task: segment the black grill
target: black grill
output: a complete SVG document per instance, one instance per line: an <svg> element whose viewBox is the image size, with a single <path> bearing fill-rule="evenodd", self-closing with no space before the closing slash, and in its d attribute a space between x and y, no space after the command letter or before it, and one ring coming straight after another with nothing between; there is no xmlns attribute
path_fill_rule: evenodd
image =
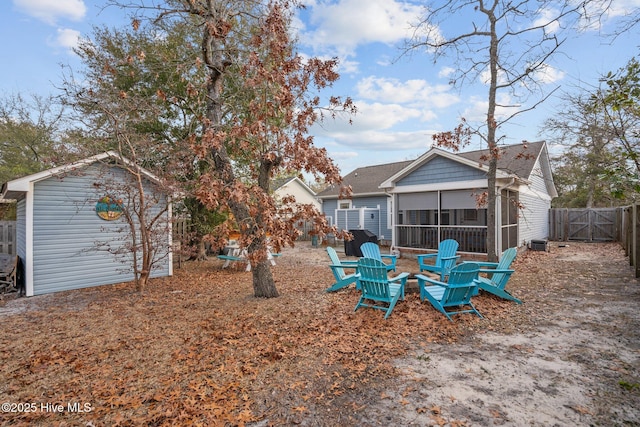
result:
<svg viewBox="0 0 640 427"><path fill-rule="evenodd" d="M355 229L357 230L348 230L353 236L353 240L349 241L345 240L344 242L345 246L345 255L348 256L363 257L360 247L364 243L369 242L378 243L377 236L368 230Z"/></svg>

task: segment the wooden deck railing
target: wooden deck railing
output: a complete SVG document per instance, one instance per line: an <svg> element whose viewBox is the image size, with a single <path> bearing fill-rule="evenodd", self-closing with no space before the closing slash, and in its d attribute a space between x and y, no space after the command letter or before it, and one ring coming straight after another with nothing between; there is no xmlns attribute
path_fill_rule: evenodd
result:
<svg viewBox="0 0 640 427"><path fill-rule="evenodd" d="M411 225L398 225L396 228L396 243L398 247L426 249L430 249L437 250L439 241L447 239L453 239L459 242L459 251L463 252L478 253L487 253L486 244L487 231L486 227L450 226L433 226Z"/></svg>

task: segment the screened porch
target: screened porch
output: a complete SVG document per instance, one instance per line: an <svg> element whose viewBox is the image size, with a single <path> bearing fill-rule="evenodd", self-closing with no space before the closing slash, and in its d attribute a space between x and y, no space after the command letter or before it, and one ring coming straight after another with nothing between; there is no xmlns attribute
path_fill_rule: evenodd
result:
<svg viewBox="0 0 640 427"><path fill-rule="evenodd" d="M446 239L453 239L459 242L459 252L487 254L487 209L477 207L476 195L483 190L455 190L453 191L437 191L433 192L398 194L397 199L397 210L395 228L395 245L400 248L408 248L437 250L439 242ZM503 190L498 202L500 209L496 212L500 226L499 233L502 249L517 246L518 225L517 204L517 192Z"/></svg>

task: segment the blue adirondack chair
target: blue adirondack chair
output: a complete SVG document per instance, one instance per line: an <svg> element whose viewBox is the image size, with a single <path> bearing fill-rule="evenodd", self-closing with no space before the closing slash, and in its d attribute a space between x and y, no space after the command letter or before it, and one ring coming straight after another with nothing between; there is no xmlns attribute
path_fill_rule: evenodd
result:
<svg viewBox="0 0 640 427"><path fill-rule="evenodd" d="M334 275L336 282L330 287L325 290L328 292L336 291L351 284L356 282L357 278L356 272L349 274L345 273L344 268L356 269L357 265L357 261L339 260L336 250L329 246L327 248L327 252L331 261L330 267Z"/></svg>
<svg viewBox="0 0 640 427"><path fill-rule="evenodd" d="M404 299L404 290L409 273L402 273L395 277L389 279L386 266L382 261L371 258L361 258L358 263L358 282L362 291L362 294L354 310L355 311L361 307L368 307L385 311L384 319L387 319L400 298Z"/></svg>
<svg viewBox="0 0 640 427"><path fill-rule="evenodd" d="M480 273L487 273L487 277L479 277L478 285L480 289L498 296L502 298L521 304L523 302L504 289L514 270L509 268L515 259L517 254L517 248L510 248L504 251L498 263L482 262L477 263L480 267Z"/></svg>
<svg viewBox="0 0 640 427"><path fill-rule="evenodd" d="M471 297L477 292L478 286L477 280L478 276L479 268L478 264L469 262L460 264L451 269L446 283L421 275L416 275L420 292L420 297L422 301L426 298L434 307L452 321L451 315L465 313L474 313L482 318L482 316L477 310L471 301ZM446 310L454 308L449 311Z"/></svg>
<svg viewBox="0 0 640 427"><path fill-rule="evenodd" d="M377 259L381 261L386 264L387 271L394 271L395 273L397 259L396 255L386 254L381 254L380 249L378 245L372 242L364 242L360 247L363 257ZM384 262L389 259L388 263Z"/></svg>
<svg viewBox="0 0 640 427"><path fill-rule="evenodd" d="M439 274L440 276L440 281L444 281L449 272L455 265L459 258L456 254L459 245L457 241L452 239L448 239L440 242L438 248L438 252L434 254L427 254L417 255L420 271L427 271ZM434 259L435 260L433 264L428 264L424 261L428 259Z"/></svg>

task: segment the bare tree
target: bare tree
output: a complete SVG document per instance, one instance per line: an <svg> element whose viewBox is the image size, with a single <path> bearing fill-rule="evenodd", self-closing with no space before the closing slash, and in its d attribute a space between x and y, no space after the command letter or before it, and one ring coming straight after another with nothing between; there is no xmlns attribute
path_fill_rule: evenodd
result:
<svg viewBox="0 0 640 427"><path fill-rule="evenodd" d="M518 115L533 109L549 97L555 89L547 90L544 84L545 76L551 69L549 61L558 51L565 39L563 34L578 22L587 2L557 1L546 0L533 2L524 0L514 2L505 0L451 0L442 2L430 2L423 16L415 26L412 39L407 42L405 53L427 50L437 62L442 56L455 57L457 69L450 82L463 88L467 83L480 82L486 84L488 89L486 119L481 125L469 124L473 133L483 140L489 151L488 191L487 198L487 241L488 259L496 260L496 178L497 162L500 156L499 145L504 136L499 134L500 128ZM444 29L454 20L455 34L443 34ZM510 99L508 103L498 103L499 94L508 95L499 99Z"/></svg>
<svg viewBox="0 0 640 427"><path fill-rule="evenodd" d="M93 185L111 200L118 200L117 205L121 211L125 226L118 229L122 236L119 241L107 242L96 242L96 249L108 251L121 261L128 264L134 275L137 291L143 292L153 270L170 255L171 248L167 247L168 235L171 229L168 219L169 199L173 191L170 181L163 178L172 176L171 172L177 163L175 157L167 156L167 145L161 144L155 134L147 131L147 126L166 112L162 104L158 101L161 95L138 94L139 85L132 84L136 79L126 79L115 70L128 62L126 57L121 63L102 61L102 67L87 67L81 79L76 79L73 74L66 76L63 85L65 103L71 107L77 122L83 124L77 134L82 134L86 142L84 154L110 150L116 153L108 158L117 160L114 167L127 173L117 176L108 175ZM148 165L155 170L167 170L166 175L152 176L143 165ZM99 52L88 43L84 45L85 52L92 52L99 57ZM139 60L145 56L142 49L139 53Z"/></svg>
<svg viewBox="0 0 640 427"><path fill-rule="evenodd" d="M590 93L582 93L575 95L563 95L563 109L544 122L543 133L552 143L563 145L566 149L562 156L555 160L556 166L554 176L554 181L559 189L559 199L553 203L558 207L597 207L610 206L613 198L610 191L611 180L606 179L607 171L611 165L617 164L620 158L612 152L614 135L608 123L605 111L594 102Z"/></svg>
<svg viewBox="0 0 640 427"><path fill-rule="evenodd" d="M123 219L116 230L120 237L119 239L96 242L95 249L107 251L126 266L124 270L133 274L137 292L143 293L154 270L165 267L172 249L169 244L169 237L172 231L169 214L171 196L165 183L139 166L139 159L132 160L124 157L119 153L115 153L102 164L100 179L93 184L96 189L102 195L97 204L108 208L107 213L117 213ZM135 156L135 150L121 150L126 151Z"/></svg>

